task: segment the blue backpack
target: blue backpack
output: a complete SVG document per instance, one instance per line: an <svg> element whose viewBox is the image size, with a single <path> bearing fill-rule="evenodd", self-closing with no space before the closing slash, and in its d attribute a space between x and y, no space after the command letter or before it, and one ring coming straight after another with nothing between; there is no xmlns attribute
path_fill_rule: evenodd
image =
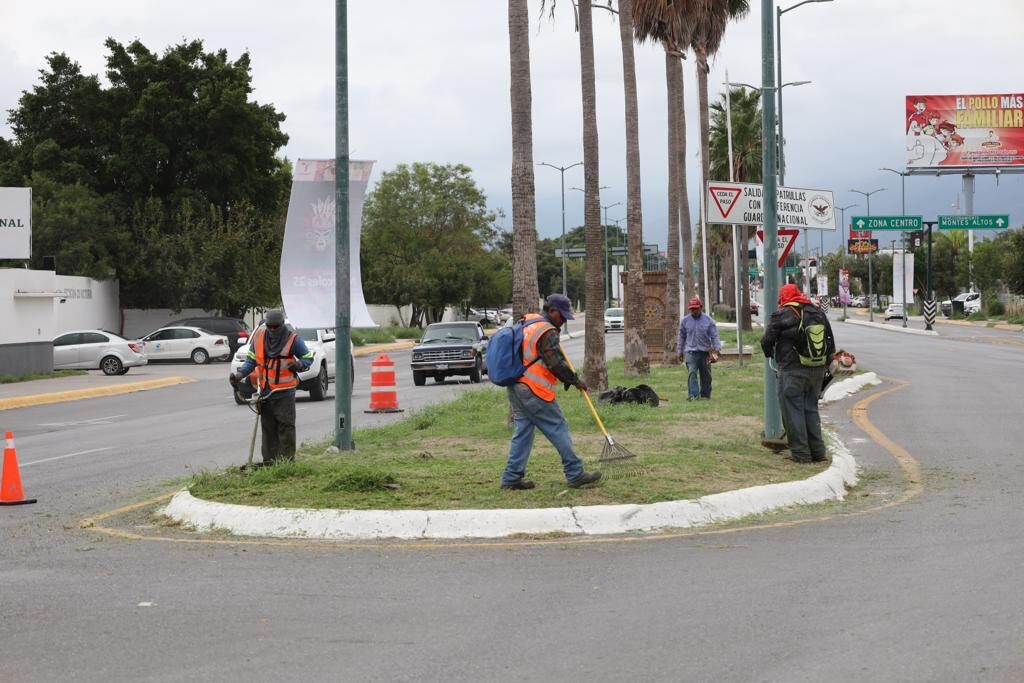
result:
<svg viewBox="0 0 1024 683"><path fill-rule="evenodd" d="M520 320L510 327L504 327L498 330L490 339L487 346L486 361L488 377L493 384L506 387L516 384L519 378L523 376L527 368L539 359L534 360L528 365L524 363L522 352L525 327L536 322L545 322L544 318L528 320Z"/></svg>

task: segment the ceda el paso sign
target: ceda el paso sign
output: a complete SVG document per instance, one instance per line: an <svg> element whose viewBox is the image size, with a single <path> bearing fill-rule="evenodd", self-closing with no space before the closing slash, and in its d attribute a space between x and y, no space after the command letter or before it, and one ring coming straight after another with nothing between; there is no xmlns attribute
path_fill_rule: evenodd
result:
<svg viewBox="0 0 1024 683"><path fill-rule="evenodd" d="M31 228L32 206L31 188L14 188L0 187L0 259L19 259L26 260L31 257Z"/></svg>

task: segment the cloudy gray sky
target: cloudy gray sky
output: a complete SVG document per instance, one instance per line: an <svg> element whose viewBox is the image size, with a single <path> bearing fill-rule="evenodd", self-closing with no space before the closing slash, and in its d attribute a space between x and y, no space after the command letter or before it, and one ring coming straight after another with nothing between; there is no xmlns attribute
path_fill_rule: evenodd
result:
<svg viewBox="0 0 1024 683"><path fill-rule="evenodd" d="M787 185L835 190L838 206L864 201L846 190L889 188L872 199L872 213L899 213L900 177L877 171L880 166L900 167L903 161L904 95L1022 92L1024 83L1017 56L1024 6L1019 0L930 0L837 0L803 6L783 18L784 80L813 80L812 85L786 89ZM379 160L378 172L411 161L460 162L471 166L492 207L510 212L510 162L508 38L506 0L349 0L352 156ZM14 107L20 93L34 84L47 52L65 51L89 72L102 74L106 36L127 42L137 37L154 50L196 36L210 49L225 48L233 55L250 50L257 100L272 103L285 114L289 158L333 155L333 2L261 0L179 0L171 4L132 0L48 0L44 2L11 1L0 3L0 110ZM535 160L565 165L582 159L578 44L568 0L559 1L554 21L540 18L540 0L529 0L533 16L532 49ZM664 64L662 54L651 45L637 49L646 240L665 244L666 180ZM604 205L625 200L621 58L616 23L606 12L595 13L601 172ZM754 12L730 28L710 77L717 93L727 68L733 81L760 82L760 2L753 0ZM907 213L929 216L950 212L961 186L958 177L907 179ZM1024 185L1020 177L1003 177L998 188L992 176L978 176L975 213L1010 213L1014 224L1024 220ZM558 172L537 168L538 229L543 237L560 232ZM692 206L698 192L696 86L692 63L686 64L686 86ZM582 194L567 192L569 226L581 223ZM583 182L578 168L567 175L567 187ZM608 212L612 219L625 214L618 206ZM827 234L826 249L839 238ZM0 135L10 135L4 120Z"/></svg>

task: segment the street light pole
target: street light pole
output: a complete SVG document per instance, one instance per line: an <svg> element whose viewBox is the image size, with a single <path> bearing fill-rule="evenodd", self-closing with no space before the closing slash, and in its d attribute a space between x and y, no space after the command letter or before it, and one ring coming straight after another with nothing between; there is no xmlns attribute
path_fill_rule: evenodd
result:
<svg viewBox="0 0 1024 683"><path fill-rule="evenodd" d="M837 208L841 215L842 233L841 247L843 256L843 268L846 269L847 263L848 242L847 241L847 225L845 219L845 210L858 206L857 204L852 204L846 206ZM843 316L845 320L847 316L847 308L849 296L849 288L846 297L842 297L840 292L841 303L843 304ZM849 287L848 281L847 286Z"/></svg>
<svg viewBox="0 0 1024 683"><path fill-rule="evenodd" d="M902 286L903 320L902 327L907 328L906 276L906 232L901 230ZM895 173L901 177L901 215L906 216L905 195L905 180L908 173L885 167L879 170Z"/></svg>
<svg viewBox="0 0 1024 683"><path fill-rule="evenodd" d="M335 233L335 320L336 346L341 349L336 375L334 445L341 451L352 451L351 389L352 379L349 361L351 330L350 250L349 197L349 142L347 24L347 0L336 0L335 8Z"/></svg>
<svg viewBox="0 0 1024 683"><path fill-rule="evenodd" d="M546 162L542 162L538 165L550 167L559 171L561 176L561 221L562 235L561 239L562 261L562 294L567 296L567 276L566 233L565 195L564 172L577 166L582 166L584 162L578 162L568 166L557 166Z"/></svg>
<svg viewBox="0 0 1024 683"><path fill-rule="evenodd" d="M869 282L869 321L873 322L873 306L874 302L873 283L872 255L869 250L868 255L868 264L869 272L868 276ZM849 191L865 196L867 207L867 215L871 216L870 205L870 196L879 192L885 191L886 188L880 188L869 192L853 189Z"/></svg>
<svg viewBox="0 0 1024 683"><path fill-rule="evenodd" d="M777 249L777 193L775 97L764 97L772 94L775 86L772 13L774 6L773 0L761 0L762 74L762 167L763 189L764 269L764 307L775 304L778 298L779 276ZM762 436L762 444L773 448L785 447L778 395L778 380L769 358L765 358L763 369L763 410L764 426Z"/></svg>
<svg viewBox="0 0 1024 683"><path fill-rule="evenodd" d="M780 187L785 184L785 155L784 148L785 142L783 124L783 105L782 88L778 87L776 94L778 102L777 106L778 132L778 174ZM776 8L776 43L777 53L776 57L777 83L782 85L781 17L786 13L796 9L803 5L813 3L829 2L833 0L804 0L785 9ZM810 277L808 235L805 227L803 231L804 237L805 267L804 272L806 294L810 292Z"/></svg>
<svg viewBox="0 0 1024 683"><path fill-rule="evenodd" d="M616 203L600 207L604 210L603 230L604 240L604 261L605 283L605 310L609 307L610 292L611 288L609 265L608 240L608 209L621 205L621 201Z"/></svg>

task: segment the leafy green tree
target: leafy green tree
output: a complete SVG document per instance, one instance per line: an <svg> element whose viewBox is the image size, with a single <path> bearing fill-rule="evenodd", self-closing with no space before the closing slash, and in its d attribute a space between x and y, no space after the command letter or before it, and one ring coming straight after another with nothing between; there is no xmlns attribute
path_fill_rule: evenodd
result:
<svg viewBox="0 0 1024 683"><path fill-rule="evenodd" d="M364 205L361 252L364 290L369 302L413 306L412 325L439 320L446 306L461 307L465 301L481 296L480 287L483 282L477 269L482 263L494 265L499 235L494 225L495 215L487 209L485 196L470 175L471 171L466 165L450 164L415 163L411 165L402 164L384 174ZM506 301L511 290L493 298Z"/></svg>
<svg viewBox="0 0 1024 683"><path fill-rule="evenodd" d="M236 314L250 306L278 302L278 257L291 172L287 161L276 156L288 137L279 129L285 115L252 100L250 60L246 52L232 62L225 51L207 52L198 39L170 47L158 56L137 40L126 46L108 38L106 86L63 53L51 53L36 85L24 92L9 117L14 140L0 140L0 182L31 185L35 196L33 265L38 266L43 255L55 255L60 273L120 278L123 306L168 307L202 306Z"/></svg>

